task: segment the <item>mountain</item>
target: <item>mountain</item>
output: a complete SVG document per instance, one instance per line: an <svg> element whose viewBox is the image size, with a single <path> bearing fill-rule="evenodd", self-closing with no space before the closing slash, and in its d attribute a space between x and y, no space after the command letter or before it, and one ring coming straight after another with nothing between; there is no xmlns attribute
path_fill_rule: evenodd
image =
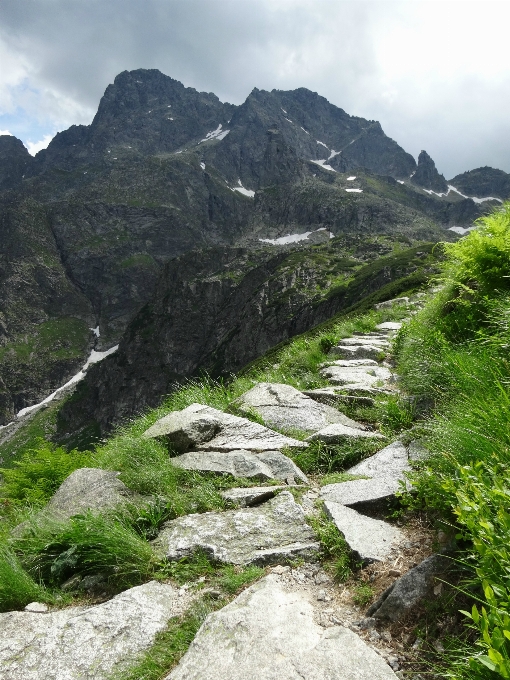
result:
<svg viewBox="0 0 510 680"><path fill-rule="evenodd" d="M118 343L139 311L165 288L166 264L193 251L210 252L212 247L256 250L253 261L273 262L279 247L306 249L319 242L355 236L364 239L369 252L374 237L408 240L408 245L451 238L448 227L469 226L491 203L478 203L453 191L441 197L429 192L445 188L431 158L422 153L418 162L384 133L379 123L350 115L304 87L290 92L253 90L240 107L221 102L213 93L200 93L153 69L120 73L107 88L90 126L74 126L56 135L48 147L32 158L15 137L0 137L0 422L8 422L18 410L39 400L79 370L91 348L106 349ZM281 245L289 233L298 245Z"/></svg>
<svg viewBox="0 0 510 680"><path fill-rule="evenodd" d="M453 185L460 191L466 195L477 197L479 198L491 196L503 200L510 198L510 174L500 170L485 166L457 175L448 182Z"/></svg>

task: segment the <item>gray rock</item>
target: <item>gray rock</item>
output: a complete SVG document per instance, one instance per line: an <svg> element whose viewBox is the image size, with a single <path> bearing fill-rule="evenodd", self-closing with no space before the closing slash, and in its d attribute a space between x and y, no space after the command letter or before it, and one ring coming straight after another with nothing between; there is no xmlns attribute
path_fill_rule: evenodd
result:
<svg viewBox="0 0 510 680"><path fill-rule="evenodd" d="M81 468L76 470L64 481L38 517L49 517L60 520L69 518L74 515L90 510L97 512L115 508L124 503L138 500L142 498L130 490L118 478L119 472L110 471L93 468Z"/></svg>
<svg viewBox="0 0 510 680"><path fill-rule="evenodd" d="M346 359L369 359L378 360L385 353L383 348L374 344L359 344L357 345L338 345L331 348L328 355L332 357L337 356Z"/></svg>
<svg viewBox="0 0 510 680"><path fill-rule="evenodd" d="M73 607L44 614L29 612L12 612L0 614L0 680L101 680L126 667L141 653L153 644L156 634L164 628L168 621L176 612L177 592L172 586L159 584L154 581L131 589L100 605L88 607Z"/></svg>
<svg viewBox="0 0 510 680"><path fill-rule="evenodd" d="M224 608L208 616L178 666L167 676L166 680L280 680L395 680L396 676L382 658L353 632L341 626L323 628L315 622L313 605L298 592L285 592L279 584L276 575L271 574L250 587Z"/></svg>
<svg viewBox="0 0 510 680"><path fill-rule="evenodd" d="M384 322L377 325L376 329L380 330L389 331L399 331L403 324L400 322Z"/></svg>
<svg viewBox="0 0 510 680"><path fill-rule="evenodd" d="M355 368L361 366L379 366L379 363L377 361L370 359L336 359L338 360L329 361L319 366L324 367L334 365L349 368L347 367Z"/></svg>
<svg viewBox="0 0 510 680"><path fill-rule="evenodd" d="M352 509L331 501L326 501L323 506L326 513L344 536L350 548L362 562L384 561L396 546L404 540L404 535L396 528L383 521L370 518L360 514Z"/></svg>
<svg viewBox="0 0 510 680"><path fill-rule="evenodd" d="M198 550L204 551L214 559L221 562L241 565L248 564L265 564L278 563L284 560L299 557L313 560L319 547L313 530L306 524L303 511L289 492L284 491L274 498L260 506L217 513L213 512L189 515L167 522L158 537L154 542L156 549L170 561L190 556Z"/></svg>
<svg viewBox="0 0 510 680"><path fill-rule="evenodd" d="M24 609L24 611L38 613L46 613L50 610L49 609L48 605L38 602L34 602L27 604Z"/></svg>
<svg viewBox="0 0 510 680"><path fill-rule="evenodd" d="M395 305L405 304L409 304L409 297L401 297L393 299L378 303L373 306L377 310L390 308Z"/></svg>
<svg viewBox="0 0 510 680"><path fill-rule="evenodd" d="M391 371L385 367L375 366L365 366L347 367L335 365L331 365L321 369L319 373L333 384L340 385L362 385L368 387L373 387L380 383L391 379Z"/></svg>
<svg viewBox="0 0 510 680"><path fill-rule="evenodd" d="M367 337L359 336L352 336L354 337L346 338L342 339L339 345L344 346L372 346L384 348L391 346L390 345L389 341L378 336L371 336Z"/></svg>
<svg viewBox="0 0 510 680"><path fill-rule="evenodd" d="M375 400L369 397L362 396L348 395L343 394L339 389L332 385L331 387L319 388L312 390L307 390L302 393L318 402L333 405L344 405L354 403L365 406L372 406L375 404Z"/></svg>
<svg viewBox="0 0 510 680"><path fill-rule="evenodd" d="M282 429L293 429L314 432L330 424L339 423L352 427L363 427L331 406L318 403L290 385L273 383L259 383L239 398L237 403L241 410L251 410L259 414L267 424Z"/></svg>
<svg viewBox="0 0 510 680"><path fill-rule="evenodd" d="M321 441L328 444L338 444L347 439L360 438L373 438L371 439L384 438L381 434L364 430L348 427L338 424L328 426L308 437L306 441Z"/></svg>
<svg viewBox="0 0 510 680"><path fill-rule="evenodd" d="M381 594L380 598L367 610L367 615L380 620L396 621L409 612L425 597L432 594L435 576L444 575L452 565L452 561L443 555L436 554L427 558L396 581Z"/></svg>
<svg viewBox="0 0 510 680"><path fill-rule="evenodd" d="M290 478L299 480L308 484L308 479L300 469L296 466L294 462L279 451L269 451L257 454L249 451L238 450L225 452L221 451L208 451L188 452L171 459L173 464L180 468L205 472L214 472L220 474L229 474L235 477L262 480L279 479L286 480Z"/></svg>
<svg viewBox="0 0 510 680"><path fill-rule="evenodd" d="M277 492L287 488L286 486L278 486L234 488L221 492L223 498L242 507L248 507L262 503L274 497Z"/></svg>
<svg viewBox="0 0 510 680"><path fill-rule="evenodd" d="M403 473L410 470L408 459L408 453L406 448L401 442L397 441L384 448L373 455L347 470L347 474L362 475L370 477L390 477L399 480L403 479Z"/></svg>
<svg viewBox="0 0 510 680"><path fill-rule="evenodd" d="M321 490L321 499L341 504L350 507L355 507L360 504L364 505L377 504L393 497L401 488L398 480L390 477L380 477L382 478L362 479L326 485Z"/></svg>
<svg viewBox="0 0 510 680"><path fill-rule="evenodd" d="M249 420L225 413L211 407L199 404L193 404L181 411L172 412L162 418L144 433L144 437L165 437L171 446L177 451L184 451L191 448L209 451L234 451L238 450L261 451L267 451L289 447L304 448L306 444L295 439L282 435Z"/></svg>

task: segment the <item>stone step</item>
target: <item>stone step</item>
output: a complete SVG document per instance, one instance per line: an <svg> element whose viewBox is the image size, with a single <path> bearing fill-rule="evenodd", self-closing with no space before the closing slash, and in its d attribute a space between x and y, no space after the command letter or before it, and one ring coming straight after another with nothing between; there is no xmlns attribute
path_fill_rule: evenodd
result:
<svg viewBox="0 0 510 680"><path fill-rule="evenodd" d="M253 479L264 481L275 479L293 481L297 480L308 485L308 479L292 460L277 450L258 453L242 450L236 451L208 451L188 452L170 459L174 465L183 469L220 474L229 474L235 477Z"/></svg>
<svg viewBox="0 0 510 680"><path fill-rule="evenodd" d="M383 521L367 517L339 503L325 500L324 507L325 512L344 536L349 547L358 558L364 563L387 560L404 540L405 536L399 529Z"/></svg>
<svg viewBox="0 0 510 680"><path fill-rule="evenodd" d="M398 331L403 326L402 322L384 322L377 325L376 329L383 331Z"/></svg>
<svg viewBox="0 0 510 680"><path fill-rule="evenodd" d="M370 479L360 479L344 482L325 485L321 490L320 498L325 501L332 501L350 507L377 505L392 498L401 488L399 480L391 477L377 477Z"/></svg>
<svg viewBox="0 0 510 680"><path fill-rule="evenodd" d="M332 445L339 444L349 439L364 438L378 439L383 437L382 435L376 432L347 427L340 424L334 424L328 426L317 432L307 438L307 442L320 441Z"/></svg>
<svg viewBox="0 0 510 680"><path fill-rule="evenodd" d="M288 592L280 585L276 574L270 574L244 591L231 603L219 611L208 616L178 666L167 676L166 680L383 680L395 680L397 676L380 656L353 632L342 626L323 627L316 622L316 612L311 602L298 591Z"/></svg>
<svg viewBox="0 0 510 680"><path fill-rule="evenodd" d="M277 492L290 488L287 486L278 486L232 488L225 491L221 492L221 496L227 500L241 507L248 507L260 504L274 497Z"/></svg>
<svg viewBox="0 0 510 680"><path fill-rule="evenodd" d="M0 614L0 680L84 680L105 680L125 668L154 644L157 633L165 629L169 620L183 611L183 601L173 586L152 581L124 592L107 602L94 606L71 607L46 613L20 612L11 612Z"/></svg>
<svg viewBox="0 0 510 680"><path fill-rule="evenodd" d="M304 391L303 393L316 401L333 406L340 406L350 404L357 404L363 406L373 406L376 401L372 398L364 396L346 395L340 392L338 388L332 386L330 387L320 388Z"/></svg>
<svg viewBox="0 0 510 680"><path fill-rule="evenodd" d="M320 369L320 374L327 379L333 384L340 385L345 385L360 384L368 387L372 387L381 382L387 382L391 380L392 374L388 368L379 366L365 366L347 367L336 365L331 365Z"/></svg>
<svg viewBox="0 0 510 680"><path fill-rule="evenodd" d="M390 342L386 339L381 339L383 338L373 336L369 337L363 336L354 336L342 339L338 344L343 347L346 346L374 346L379 347L386 348L390 346Z"/></svg>
<svg viewBox="0 0 510 680"><path fill-rule="evenodd" d="M404 479L404 473L410 470L408 451L405 445L401 441L396 441L368 458L348 469L345 473L356 475L364 475L372 478L379 477L390 477L398 481Z"/></svg>
<svg viewBox="0 0 510 680"><path fill-rule="evenodd" d="M368 345L338 345L331 348L328 353L328 356L335 357L339 357L345 359L355 358L362 359L368 359L379 360L385 353L383 348L373 344Z"/></svg>
<svg viewBox="0 0 510 680"><path fill-rule="evenodd" d="M173 411L159 420L141 435L148 438L163 438L178 453L192 450L219 451L234 451L238 450L259 451L269 451L278 450L285 447L304 448L306 444L300 441L283 435L250 420L225 413L211 407L195 403L180 411Z"/></svg>
<svg viewBox="0 0 510 680"><path fill-rule="evenodd" d="M319 544L313 531L306 522L302 508L295 502L291 492L283 491L276 497L254 508L245 508L218 513L214 512L188 515L165 523L162 530L153 544L162 557L170 561L174 561L191 556L198 551L204 551L215 561L239 565L256 564L262 565L284 563L289 560L299 558L312 561L317 559Z"/></svg>
<svg viewBox="0 0 510 680"><path fill-rule="evenodd" d="M235 401L235 406L245 412L254 412L261 416L268 425L285 430L299 430L307 432L315 432L333 423L340 423L349 427L356 427L363 429L362 425L352 420L331 406L314 400L290 385L274 383L259 383Z"/></svg>

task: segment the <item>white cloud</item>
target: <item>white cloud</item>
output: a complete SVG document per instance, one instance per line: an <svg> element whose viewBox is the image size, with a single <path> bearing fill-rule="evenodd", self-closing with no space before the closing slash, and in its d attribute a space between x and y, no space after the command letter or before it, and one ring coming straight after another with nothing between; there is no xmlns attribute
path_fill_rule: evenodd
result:
<svg viewBox="0 0 510 680"><path fill-rule="evenodd" d="M1 130L0 128L0 136L4 135L11 136L12 136L12 133L8 130Z"/></svg>
<svg viewBox="0 0 510 680"><path fill-rule="evenodd" d="M50 134L45 135L43 139L37 142L32 142L28 141L26 144L27 149L32 156L34 156L41 150L47 148L54 135Z"/></svg>

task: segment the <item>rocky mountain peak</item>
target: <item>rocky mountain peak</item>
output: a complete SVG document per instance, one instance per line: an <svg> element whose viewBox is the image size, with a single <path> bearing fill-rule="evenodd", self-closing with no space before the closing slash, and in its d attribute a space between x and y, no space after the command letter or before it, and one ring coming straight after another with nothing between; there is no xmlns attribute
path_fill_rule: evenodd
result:
<svg viewBox="0 0 510 680"><path fill-rule="evenodd" d="M0 135L0 190L12 189L16 189L20 187L26 169L32 160L28 151L21 141L15 137L10 135Z"/></svg>
<svg viewBox="0 0 510 680"><path fill-rule="evenodd" d="M438 193L444 192L448 192L448 185L443 175L440 175L436 168L435 163L426 151L422 150L420 153L418 160L418 165L415 173L412 178L413 183L427 190L431 190Z"/></svg>

